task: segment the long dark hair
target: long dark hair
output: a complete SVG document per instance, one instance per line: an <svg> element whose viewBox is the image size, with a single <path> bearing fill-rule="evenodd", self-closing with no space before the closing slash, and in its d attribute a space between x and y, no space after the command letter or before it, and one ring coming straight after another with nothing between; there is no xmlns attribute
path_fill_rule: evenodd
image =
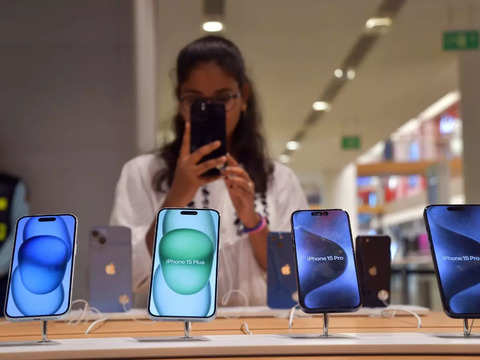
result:
<svg viewBox="0 0 480 360"><path fill-rule="evenodd" d="M243 58L240 51L234 43L222 37L216 36L205 36L190 43L181 50L177 58L176 75L177 79L176 94L178 100L181 85L187 80L191 72L199 63L214 62L237 81L240 89L247 83L249 90L246 110L242 112L233 134L230 152L245 169L255 183L256 191L260 193L266 192L268 180L274 168L268 156L265 140L262 134L262 120L258 111L256 98L252 83L247 76ZM166 191L164 185L171 186L181 145L184 129L184 119L178 112L173 119L173 128L175 139L158 150L158 156L164 160L166 167L154 176L153 184L156 191Z"/></svg>

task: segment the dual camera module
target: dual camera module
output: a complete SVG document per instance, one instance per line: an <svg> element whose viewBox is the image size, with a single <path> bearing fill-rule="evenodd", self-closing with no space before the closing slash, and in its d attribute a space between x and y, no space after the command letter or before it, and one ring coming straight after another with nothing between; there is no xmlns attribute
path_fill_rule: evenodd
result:
<svg viewBox="0 0 480 360"><path fill-rule="evenodd" d="M97 230L93 230L92 233L91 232L93 238L97 239L98 242L103 245L104 244L106 243L106 237L98 231Z"/></svg>

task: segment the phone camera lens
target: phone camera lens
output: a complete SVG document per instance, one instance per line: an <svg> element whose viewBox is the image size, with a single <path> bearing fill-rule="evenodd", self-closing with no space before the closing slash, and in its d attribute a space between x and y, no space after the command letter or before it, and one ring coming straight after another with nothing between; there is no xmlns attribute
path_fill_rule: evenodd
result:
<svg viewBox="0 0 480 360"><path fill-rule="evenodd" d="M100 236L98 240L100 244L105 244L106 242L106 238L104 236Z"/></svg>
<svg viewBox="0 0 480 360"><path fill-rule="evenodd" d="M98 237L99 234L97 230L93 230L92 232L92 236L94 237Z"/></svg>

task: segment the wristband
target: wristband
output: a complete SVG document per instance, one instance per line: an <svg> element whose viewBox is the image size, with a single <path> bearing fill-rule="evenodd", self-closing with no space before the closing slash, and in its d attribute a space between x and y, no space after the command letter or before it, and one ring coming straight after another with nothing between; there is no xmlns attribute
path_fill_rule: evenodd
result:
<svg viewBox="0 0 480 360"><path fill-rule="evenodd" d="M259 221L254 227L250 228L244 226L243 231L244 233L253 234L258 232L264 229L267 224L266 219L265 217L261 216Z"/></svg>

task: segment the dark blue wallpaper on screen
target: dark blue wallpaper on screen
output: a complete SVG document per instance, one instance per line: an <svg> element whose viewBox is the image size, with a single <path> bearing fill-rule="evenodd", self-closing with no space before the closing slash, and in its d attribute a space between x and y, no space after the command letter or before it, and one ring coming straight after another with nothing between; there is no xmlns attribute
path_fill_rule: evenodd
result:
<svg viewBox="0 0 480 360"><path fill-rule="evenodd" d="M64 314L68 309L70 301L70 291L76 220L72 215L60 215L56 216L35 216L22 218L18 221L8 297L6 309L7 315L13 318L18 317L55 316ZM55 221L40 222L39 218L54 218Z"/></svg>
<svg viewBox="0 0 480 360"><path fill-rule="evenodd" d="M430 236L434 249L438 272L444 297L444 305L447 311L454 314L480 314L480 206L460 206L452 212L452 206L434 206L427 208L426 214L430 230Z"/></svg>
<svg viewBox="0 0 480 360"><path fill-rule="evenodd" d="M311 211L294 212L293 221L300 290L299 292L301 305L310 309L349 309L358 307L360 303L360 298L356 273L352 243L348 218L345 212L338 210L328 212L328 216L313 216Z"/></svg>

